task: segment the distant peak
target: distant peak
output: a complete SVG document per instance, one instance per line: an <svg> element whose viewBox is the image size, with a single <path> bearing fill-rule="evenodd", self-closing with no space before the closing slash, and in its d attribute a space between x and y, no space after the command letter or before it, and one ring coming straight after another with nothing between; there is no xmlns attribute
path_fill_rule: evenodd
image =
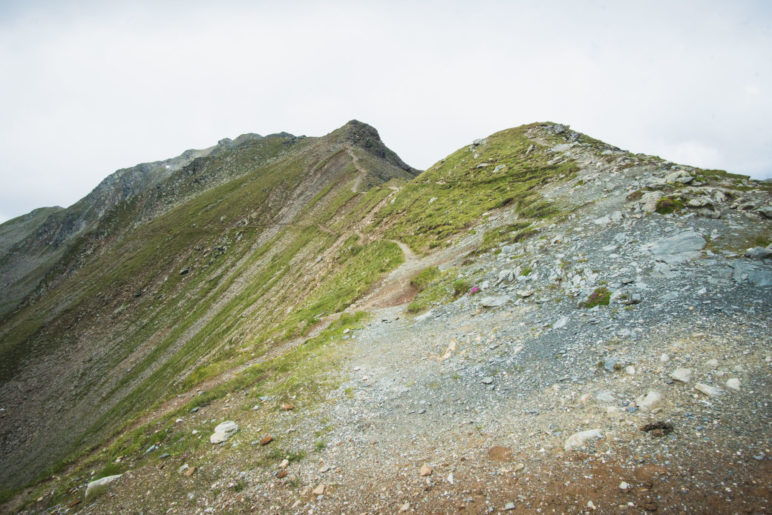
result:
<svg viewBox="0 0 772 515"><path fill-rule="evenodd" d="M362 149L375 156L385 160L393 165L414 175L419 172L402 161L393 151L386 147L382 141L378 132L375 128L365 123L354 119L348 122L325 137L328 142L333 142L336 144L352 145Z"/></svg>
<svg viewBox="0 0 772 515"><path fill-rule="evenodd" d="M335 132L339 132L342 138L356 145L362 145L367 146L367 143L381 143L381 140L378 131L373 127L357 120L351 120Z"/></svg>

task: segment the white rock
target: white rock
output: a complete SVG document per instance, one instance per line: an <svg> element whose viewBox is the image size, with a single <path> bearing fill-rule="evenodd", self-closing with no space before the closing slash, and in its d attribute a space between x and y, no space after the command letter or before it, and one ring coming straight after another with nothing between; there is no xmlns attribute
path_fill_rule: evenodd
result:
<svg viewBox="0 0 772 515"><path fill-rule="evenodd" d="M651 191L643 194L640 201L642 207L645 212L653 213L656 209L657 204L659 200L663 197L663 193L659 191Z"/></svg>
<svg viewBox="0 0 772 515"><path fill-rule="evenodd" d="M661 404L662 400L662 395L658 391L654 390L649 390L645 396L639 397L636 401L637 406L644 410L653 410Z"/></svg>
<svg viewBox="0 0 772 515"><path fill-rule="evenodd" d="M501 270L498 275L498 282L510 282L514 279L515 275L514 271L510 269L504 269L506 270Z"/></svg>
<svg viewBox="0 0 772 515"><path fill-rule="evenodd" d="M726 385L729 388L734 390L739 391L741 386L740 380L737 378L731 378L727 380Z"/></svg>
<svg viewBox="0 0 772 515"><path fill-rule="evenodd" d="M719 388L704 384L700 383L695 384L695 389L704 394L710 397L720 396L722 392Z"/></svg>
<svg viewBox="0 0 772 515"><path fill-rule="evenodd" d="M719 363L717 359L713 358L713 359L708 360L706 364L710 367L714 369L718 367L719 365Z"/></svg>
<svg viewBox="0 0 772 515"><path fill-rule="evenodd" d="M85 493L85 497L88 498L102 490L106 486L120 478L123 474L113 475L104 477L88 483L87 488Z"/></svg>
<svg viewBox="0 0 772 515"><path fill-rule="evenodd" d="M670 376L674 380L686 383L690 381L692 376L692 370L687 368L678 368L671 373Z"/></svg>
<svg viewBox="0 0 772 515"><path fill-rule="evenodd" d="M227 421L220 424L215 428L214 433L210 437L210 442L213 444L218 444L226 441L234 434L238 431L238 426L235 422L231 421Z"/></svg>
<svg viewBox="0 0 772 515"><path fill-rule="evenodd" d="M553 329L558 329L562 328L566 326L569 320L568 316L564 316L559 319L553 324Z"/></svg>
<svg viewBox="0 0 772 515"><path fill-rule="evenodd" d="M626 491L630 489L630 485L627 482L623 481L619 483L619 489L623 491Z"/></svg>
<svg viewBox="0 0 772 515"><path fill-rule="evenodd" d="M502 306L508 302L509 298L505 296L489 296L483 297L480 301L480 305L487 308L498 307Z"/></svg>
<svg viewBox="0 0 772 515"><path fill-rule="evenodd" d="M602 390L597 393L595 397L597 401L602 402L608 403L612 403L616 401L616 396L612 391L608 390Z"/></svg>
<svg viewBox="0 0 772 515"><path fill-rule="evenodd" d="M668 362L670 358L669 357L667 354L663 353L660 357L660 362L664 363Z"/></svg>
<svg viewBox="0 0 772 515"><path fill-rule="evenodd" d="M564 448L565 451L570 451L583 448L589 441L600 439L603 437L602 433L597 429L578 432L573 434L565 441Z"/></svg>
<svg viewBox="0 0 772 515"><path fill-rule="evenodd" d="M636 371L634 367L635 366L629 365L625 367L625 372L629 375L635 375Z"/></svg>

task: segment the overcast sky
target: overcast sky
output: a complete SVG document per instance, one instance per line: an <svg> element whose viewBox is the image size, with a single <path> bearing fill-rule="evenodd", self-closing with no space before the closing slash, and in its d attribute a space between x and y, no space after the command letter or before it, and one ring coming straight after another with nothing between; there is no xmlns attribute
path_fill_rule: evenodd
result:
<svg viewBox="0 0 772 515"><path fill-rule="evenodd" d="M472 140L502 129L536 121L556 121L633 152L655 154L677 162L747 174L759 178L772 177L772 2L536 1L347 2L37 1L0 0L0 221L49 205L70 206L116 169L179 155L184 149L209 147L221 138L248 132L324 135L354 117L377 127L384 142L415 168L425 168Z"/></svg>

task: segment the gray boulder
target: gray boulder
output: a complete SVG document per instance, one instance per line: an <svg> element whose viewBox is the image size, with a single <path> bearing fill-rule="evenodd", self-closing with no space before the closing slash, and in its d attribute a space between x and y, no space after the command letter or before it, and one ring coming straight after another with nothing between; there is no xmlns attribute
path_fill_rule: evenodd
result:
<svg viewBox="0 0 772 515"><path fill-rule="evenodd" d="M503 306L505 304L509 301L509 298L505 296L487 296L480 299L480 305L485 308L491 308Z"/></svg>
<svg viewBox="0 0 772 515"><path fill-rule="evenodd" d="M755 248L748 249L745 253L745 257L753 259L768 259L772 258L772 248L768 247L753 247Z"/></svg>
<svg viewBox="0 0 772 515"><path fill-rule="evenodd" d="M672 236L657 240L645 246L655 258L670 264L683 262L697 257L706 244L705 238L696 231L688 230Z"/></svg>

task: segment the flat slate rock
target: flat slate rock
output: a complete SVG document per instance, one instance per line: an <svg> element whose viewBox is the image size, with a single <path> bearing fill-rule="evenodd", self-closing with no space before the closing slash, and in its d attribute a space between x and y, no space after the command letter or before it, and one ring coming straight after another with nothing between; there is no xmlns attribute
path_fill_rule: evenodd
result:
<svg viewBox="0 0 772 515"><path fill-rule="evenodd" d="M697 257L706 244L705 238L700 234L695 231L688 230L669 237L659 239L650 243L645 247L659 260L670 264L683 262Z"/></svg>
<svg viewBox="0 0 772 515"><path fill-rule="evenodd" d="M505 296L487 296L480 299L480 306L487 308L498 307L502 306L508 302L509 298Z"/></svg>

